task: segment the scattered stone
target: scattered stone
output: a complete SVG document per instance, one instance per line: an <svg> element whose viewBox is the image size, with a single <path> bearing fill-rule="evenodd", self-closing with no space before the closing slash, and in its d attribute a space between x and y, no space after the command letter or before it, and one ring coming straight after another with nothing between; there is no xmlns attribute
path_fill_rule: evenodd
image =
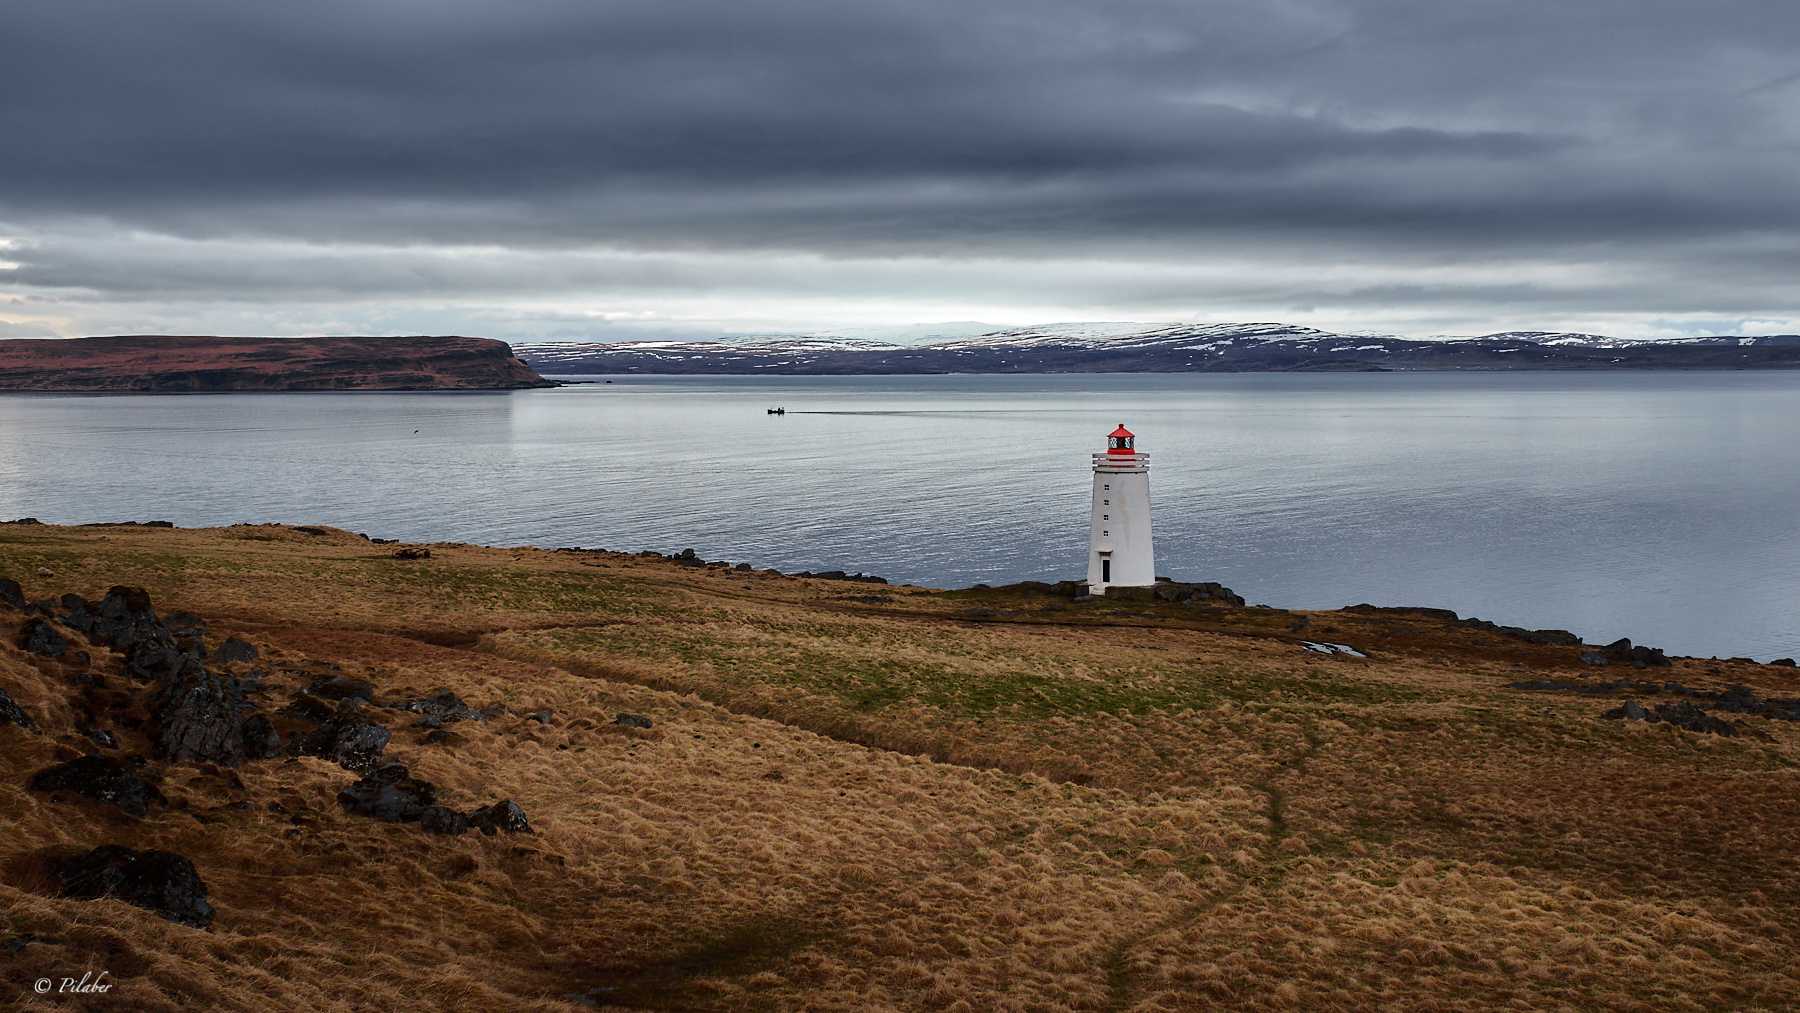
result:
<svg viewBox="0 0 1800 1013"><path fill-rule="evenodd" d="M89 727L81 730L83 735L103 748L111 749L118 747L118 738L112 733L102 729Z"/></svg>
<svg viewBox="0 0 1800 1013"><path fill-rule="evenodd" d="M402 709L423 715L415 724L420 727L438 728L447 723L465 720L484 720L483 713L470 708L461 700L448 690L440 690L423 699L402 704Z"/></svg>
<svg viewBox="0 0 1800 1013"><path fill-rule="evenodd" d="M550 724L552 717L552 713L547 710L543 710L527 716L526 720L534 721L546 725Z"/></svg>
<svg viewBox="0 0 1800 1013"><path fill-rule="evenodd" d="M233 636L227 638L215 652L212 659L216 664L227 664L256 661L259 657L259 651L253 644L238 637Z"/></svg>
<svg viewBox="0 0 1800 1013"><path fill-rule="evenodd" d="M653 722L647 717L622 713L618 713L613 724L644 729L652 729Z"/></svg>
<svg viewBox="0 0 1800 1013"><path fill-rule="evenodd" d="M35 728L35 722L15 701L6 691L0 689L0 723L11 723L29 730Z"/></svg>
<svg viewBox="0 0 1800 1013"><path fill-rule="evenodd" d="M392 733L383 726L358 719L353 715L336 714L327 719L312 733L293 735L288 746L288 753L298 756L314 756L330 760L349 770L364 773L376 769L384 749Z"/></svg>
<svg viewBox="0 0 1800 1013"><path fill-rule="evenodd" d="M1609 664L1609 660L1605 654L1599 651L1585 651L1580 653L1579 660L1583 663L1592 665L1605 666Z"/></svg>
<svg viewBox="0 0 1800 1013"><path fill-rule="evenodd" d="M1627 701L1624 705L1602 714L1601 718L1613 720L1623 719L1652 722L1666 722L1689 731L1715 734L1725 737L1736 737L1740 734L1738 728L1729 721L1709 715L1702 709L1687 701L1654 705L1654 714L1648 711L1635 701Z"/></svg>
<svg viewBox="0 0 1800 1013"><path fill-rule="evenodd" d="M467 821L468 826L479 830L488 837L502 830L508 833L534 833L521 808L509 798L493 805L480 807L469 814Z"/></svg>
<svg viewBox="0 0 1800 1013"><path fill-rule="evenodd" d="M392 558L400 560L417 560L431 558L430 548L420 547L405 547L394 551Z"/></svg>
<svg viewBox="0 0 1800 1013"><path fill-rule="evenodd" d="M26 621L19 629L15 643L20 649L42 657L60 658L68 651L69 643L56 629L52 624L41 618L34 617Z"/></svg>
<svg viewBox="0 0 1800 1013"><path fill-rule="evenodd" d="M428 731L422 739L422 743L449 746L462 742L462 736L444 729L439 728Z"/></svg>
<svg viewBox="0 0 1800 1013"><path fill-rule="evenodd" d="M738 563L734 568L734 570L742 572L749 572L754 569L750 563Z"/></svg>
<svg viewBox="0 0 1800 1013"><path fill-rule="evenodd" d="M90 755L66 762L39 772L31 779L30 788L39 791L69 791L103 803L113 805L130 815L141 817L146 815L152 802L166 805L166 800L156 788L119 760L99 755Z"/></svg>
<svg viewBox="0 0 1800 1013"><path fill-rule="evenodd" d="M1661 650L1632 645L1628 638L1621 638L1603 649L1608 659L1629 664L1636 668L1657 667L1667 667L1673 665Z"/></svg>
<svg viewBox="0 0 1800 1013"><path fill-rule="evenodd" d="M103 845L88 853L61 861L55 868L62 896L89 899L112 898L143 908L173 922L203 929L210 925L216 912L207 902L207 889L190 860L176 853L155 850L139 851L116 845Z"/></svg>
<svg viewBox="0 0 1800 1013"><path fill-rule="evenodd" d="M16 609L23 609L26 604L21 585L17 581L7 578L0 578L0 600Z"/></svg>
<svg viewBox="0 0 1800 1013"><path fill-rule="evenodd" d="M374 769L366 776L338 794L337 801L351 814L368 816L394 822L419 822L426 811L437 806L436 788L431 782L413 778L401 763L387 762Z"/></svg>
<svg viewBox="0 0 1800 1013"><path fill-rule="evenodd" d="M1767 664L1773 666L1796 667L1796 660L1792 658L1779 658L1771 661Z"/></svg>

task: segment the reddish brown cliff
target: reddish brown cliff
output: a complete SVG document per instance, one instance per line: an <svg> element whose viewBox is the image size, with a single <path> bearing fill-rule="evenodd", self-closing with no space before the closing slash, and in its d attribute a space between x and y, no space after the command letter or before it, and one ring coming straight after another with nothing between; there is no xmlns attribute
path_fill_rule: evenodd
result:
<svg viewBox="0 0 1800 1013"><path fill-rule="evenodd" d="M224 391L517 389L554 386L517 358L505 342L473 337L327 337L277 338L194 336L109 336L72 339L0 339L0 390L193 392Z"/></svg>

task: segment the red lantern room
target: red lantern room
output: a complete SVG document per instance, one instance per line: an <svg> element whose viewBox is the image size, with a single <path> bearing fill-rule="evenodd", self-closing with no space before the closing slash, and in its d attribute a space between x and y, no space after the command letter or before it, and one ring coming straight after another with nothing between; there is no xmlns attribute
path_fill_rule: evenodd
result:
<svg viewBox="0 0 1800 1013"><path fill-rule="evenodd" d="M1108 436L1108 455L1134 455L1134 435L1121 424L1118 428Z"/></svg>

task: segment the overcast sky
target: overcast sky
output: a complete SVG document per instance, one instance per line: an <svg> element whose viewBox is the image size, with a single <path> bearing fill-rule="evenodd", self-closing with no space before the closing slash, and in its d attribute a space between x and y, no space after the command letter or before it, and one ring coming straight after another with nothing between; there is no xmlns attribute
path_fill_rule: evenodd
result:
<svg viewBox="0 0 1800 1013"><path fill-rule="evenodd" d="M551 340L813 331L933 321L1274 321L1415 335L1546 328L1636 336L1800 332L1800 11L1791 0L1189 0L714 0L296 3L0 1L0 337L118 333L450 333Z"/></svg>

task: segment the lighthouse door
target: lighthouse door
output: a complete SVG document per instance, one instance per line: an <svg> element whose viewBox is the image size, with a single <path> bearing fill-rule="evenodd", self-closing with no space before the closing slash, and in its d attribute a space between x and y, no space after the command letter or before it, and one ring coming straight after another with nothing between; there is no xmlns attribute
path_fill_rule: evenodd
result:
<svg viewBox="0 0 1800 1013"><path fill-rule="evenodd" d="M1101 561L1102 573L1102 584L1111 584L1111 559L1107 557L1102 557Z"/></svg>

